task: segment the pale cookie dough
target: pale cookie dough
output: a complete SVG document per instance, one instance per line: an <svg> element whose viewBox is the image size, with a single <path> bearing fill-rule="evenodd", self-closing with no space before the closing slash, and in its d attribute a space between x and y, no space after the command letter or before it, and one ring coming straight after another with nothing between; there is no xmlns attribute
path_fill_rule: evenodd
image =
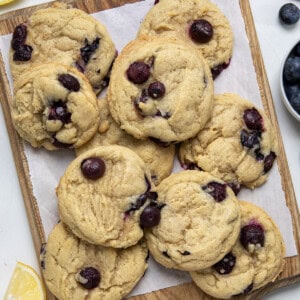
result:
<svg viewBox="0 0 300 300"><path fill-rule="evenodd" d="M97 100L100 118L99 129L92 139L81 147L76 149L76 154L78 155L90 149L100 146L114 145L114 144L130 148L132 150L141 157L150 171L152 180L156 185L160 183L162 179L168 176L172 171L175 153L175 146L171 145L167 147L162 147L153 141L147 140L138 140L128 134L117 125L111 117L108 107L107 98Z"/></svg>
<svg viewBox="0 0 300 300"><path fill-rule="evenodd" d="M229 22L224 15L216 5L207 0L180 0L164 1L160 0L157 4L153 6L147 14L142 23L139 30L138 35L172 35L197 49L201 53L208 62L214 78L218 76L221 71L229 65L233 50L233 33ZM196 38L192 38L191 30L194 28L192 26L196 26ZM197 31L200 27L200 32Z"/></svg>
<svg viewBox="0 0 300 300"><path fill-rule="evenodd" d="M83 299L96 300L120 300L131 291L146 271L147 267L147 256L148 252L144 241L127 249L115 249L98 246L87 243L77 238L63 223L58 223L54 228L50 234L46 246L43 247L41 253L41 265L44 279L50 291L60 300L79 300Z"/></svg>
<svg viewBox="0 0 300 300"><path fill-rule="evenodd" d="M241 184L249 188L254 188L262 184L266 181L277 154L277 142L274 130L267 116L263 110L257 108L250 102L235 94L228 94L215 95L215 103L211 119L204 128L196 137L185 142L181 145L179 153L179 158L182 164L188 168L192 168L197 167L204 170L225 181L238 193Z"/></svg>
<svg viewBox="0 0 300 300"><path fill-rule="evenodd" d="M206 293L214 297L222 299L227 299L234 295L243 294L247 294L275 280L283 269L284 266L285 248L283 240L279 230L274 222L264 210L251 203L240 201L242 217L241 218L241 232L238 240L232 249L222 260L212 267L195 272L191 272L192 279Z"/></svg>
<svg viewBox="0 0 300 300"><path fill-rule="evenodd" d="M166 39L143 37L129 43L122 51L113 65L108 93L108 103L113 118L123 129L136 138L141 139L150 138L164 145L181 141L193 136L204 126L210 117L213 104L213 83L208 65L200 54L193 48L179 41L172 39Z"/></svg>
<svg viewBox="0 0 300 300"><path fill-rule="evenodd" d="M54 64L44 64L33 68L29 71L22 74L15 83L13 103L11 109L12 119L15 127L21 137L27 141L34 147L44 147L49 150L54 150L62 148L75 148L80 146L87 142L95 133L98 127L99 119L97 103L96 97L86 77L79 72L75 68Z"/></svg>
<svg viewBox="0 0 300 300"><path fill-rule="evenodd" d="M57 193L60 217L63 222L67 224L74 233L81 238L91 243L118 248L124 248L136 244L143 236L143 231L140 225L140 217L144 208L146 207L151 197L151 176L149 171L140 157L131 150L121 146L114 145L112 146L101 146L90 150L83 153L74 160L68 167L65 173L62 177L57 188Z"/></svg>
<svg viewBox="0 0 300 300"><path fill-rule="evenodd" d="M110 69L116 54L115 47L104 25L91 16L81 10L73 8L69 8L64 4L55 3L52 7L39 10L33 13L26 22L19 25L15 28L11 44L10 57L10 65L12 74L14 79L20 76L22 73L31 69L33 65L50 62L55 62L70 66L74 66L86 76L96 92L101 91L108 83L108 78Z"/></svg>
<svg viewBox="0 0 300 300"><path fill-rule="evenodd" d="M189 271L193 271L209 267L219 261L232 247L235 243L238 237L240 228L240 209L238 201L233 192L226 184L220 180L205 172L189 170L173 174L162 181L156 190L158 196L157 200L161 205L161 219L158 225L145 231L145 235L148 247L155 260L166 267Z"/></svg>

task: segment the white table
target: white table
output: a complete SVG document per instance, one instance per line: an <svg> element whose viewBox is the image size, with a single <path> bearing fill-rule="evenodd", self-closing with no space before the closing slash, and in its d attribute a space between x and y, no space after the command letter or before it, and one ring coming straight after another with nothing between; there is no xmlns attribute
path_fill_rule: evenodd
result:
<svg viewBox="0 0 300 300"><path fill-rule="evenodd" d="M280 24L278 18L278 11L281 6L288 2L292 2L296 4L300 7L300 1L292 0L250 0L252 10L256 26L258 36L272 93L279 124L281 131L295 190L298 206L300 206L300 187L299 183L300 175L300 124L295 121L287 111L281 101L279 85L279 73L283 57L296 42L300 40L300 20L296 26L290 27L285 27ZM25 210L11 151L8 137L5 129L5 124L1 109L0 120L0 151L1 155L0 172L0 300L4 296L10 277L17 261L21 261L34 267L38 271L38 264L35 253ZM267 300L281 300L283 299L296 300L300 299L300 284L281 289L264 298ZM0 14L17 9L41 3L50 2L47 0L29 0L25 1L18 1L0 8Z"/></svg>

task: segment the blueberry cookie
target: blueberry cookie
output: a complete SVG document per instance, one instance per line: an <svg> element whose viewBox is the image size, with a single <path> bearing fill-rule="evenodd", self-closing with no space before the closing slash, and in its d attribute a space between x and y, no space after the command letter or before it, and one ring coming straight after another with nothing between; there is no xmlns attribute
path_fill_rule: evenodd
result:
<svg viewBox="0 0 300 300"><path fill-rule="evenodd" d="M181 145L179 153L179 158L182 164L188 168L199 168L210 173L226 182L238 193L241 184L249 188L253 188L262 184L266 181L275 159L277 150L277 141L271 124L264 111L255 107L252 103L235 94L223 94L215 96L215 103L211 119L204 128L196 137L185 142Z"/></svg>
<svg viewBox="0 0 300 300"><path fill-rule="evenodd" d="M26 23L22 23L15 28L11 42L10 59L10 65L14 80L25 71L31 69L33 65L50 62L55 62L70 66L74 66L87 77L94 90L98 92L108 84L108 76L111 66L116 54L115 47L105 27L93 17L78 9L70 8L63 4L55 3L52 7L39 10L33 13Z"/></svg>
<svg viewBox="0 0 300 300"><path fill-rule="evenodd" d="M172 171L175 153L175 146L171 145L167 147L162 147L156 143L150 140L138 140L128 134L117 125L111 117L108 107L107 98L98 100L98 106L100 117L99 129L92 139L81 147L76 149L76 154L78 155L90 149L100 146L115 145L115 144L129 148L141 157L150 171L152 180L156 185L160 183L160 181L169 175Z"/></svg>
<svg viewBox="0 0 300 300"><path fill-rule="evenodd" d="M27 141L34 147L44 147L49 150L53 150L61 148L75 148L80 146L87 142L95 133L98 127L99 119L97 103L96 97L86 77L74 68L55 64L44 64L31 69L20 76L15 83L13 103L12 102L11 112L14 125L20 136Z"/></svg>
<svg viewBox="0 0 300 300"><path fill-rule="evenodd" d="M57 190L60 217L63 222L68 225L76 235L90 243L118 248L125 248L135 244L143 237L143 222L148 220L147 210L143 215L145 209L152 203L151 178L149 171L140 157L131 150L121 146L114 145L112 146L101 146L90 150L83 153L74 160L69 166L60 181ZM158 218L161 216L158 210Z"/></svg>
<svg viewBox="0 0 300 300"><path fill-rule="evenodd" d="M179 41L167 39L143 37L129 43L123 50L116 60L113 67L108 92L108 102L112 116L122 129L136 138L141 139L149 138L165 145L184 140L195 135L205 124L210 117L213 103L213 83L208 65L200 54L193 48Z"/></svg>
<svg viewBox="0 0 300 300"><path fill-rule="evenodd" d="M270 217L265 211L251 203L240 201L241 209L241 226L239 238L231 251L226 254L218 263L209 268L195 272L191 272L192 279L203 291L212 296L217 298L226 299L239 294L246 294L263 286L270 282L274 281L283 269L284 265L285 249L283 240L279 230L276 225Z"/></svg>
<svg viewBox="0 0 300 300"><path fill-rule="evenodd" d="M41 254L41 265L44 279L49 289L58 299L71 300L75 299L106 300L120 300L130 292L143 275L147 268L146 260L148 252L145 243L141 242L138 244L127 249L122 250L98 246L87 243L77 238L63 223L59 223L54 228L49 236L47 244L42 247Z"/></svg>
<svg viewBox="0 0 300 300"><path fill-rule="evenodd" d="M191 1L181 0L164 1L160 0L157 4L153 6L147 14L142 23L139 30L139 35L172 35L197 49L207 60L212 72L214 79L229 65L233 49L233 35L231 27L227 19L216 5L207 0L195 0Z"/></svg>
<svg viewBox="0 0 300 300"><path fill-rule="evenodd" d="M225 183L205 172L201 172L193 170L189 170L173 174L162 181L156 190L157 194L157 201L161 207L161 216L160 223L152 228L146 229L145 234L148 247L155 260L166 267L189 271L193 271L211 266L217 262L227 253L228 253L238 238L240 226L240 209L238 201L233 192Z"/></svg>

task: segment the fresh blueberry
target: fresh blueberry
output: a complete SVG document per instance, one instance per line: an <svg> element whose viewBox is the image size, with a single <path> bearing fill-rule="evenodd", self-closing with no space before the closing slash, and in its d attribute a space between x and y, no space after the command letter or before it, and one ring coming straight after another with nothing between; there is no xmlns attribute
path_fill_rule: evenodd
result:
<svg viewBox="0 0 300 300"><path fill-rule="evenodd" d="M276 154L275 153L271 151L270 154L265 157L264 162L264 173L266 173L271 169L276 158Z"/></svg>
<svg viewBox="0 0 300 300"><path fill-rule="evenodd" d="M284 86L285 92L288 99L290 99L295 95L300 94L300 83L298 84L290 84L286 82Z"/></svg>
<svg viewBox="0 0 300 300"><path fill-rule="evenodd" d="M296 94L294 94L290 99L289 101L294 110L300 115L300 93Z"/></svg>
<svg viewBox="0 0 300 300"><path fill-rule="evenodd" d="M295 4L291 3L287 3L282 6L279 11L279 17L281 21L285 24L289 25L297 23L300 17L300 11L298 7Z"/></svg>
<svg viewBox="0 0 300 300"><path fill-rule="evenodd" d="M295 46L295 50L293 51L295 51L295 55L299 57L300 57L300 43L299 43Z"/></svg>
<svg viewBox="0 0 300 300"><path fill-rule="evenodd" d="M104 175L105 171L106 168L105 163L101 158L97 157L89 157L91 158L84 159L81 164L81 170L84 176L89 179L95 180L100 178Z"/></svg>
<svg viewBox="0 0 300 300"><path fill-rule="evenodd" d="M130 81L136 84L141 84L147 81L150 76L150 66L143 62L133 62L129 67L127 71L127 76L129 80Z"/></svg>
<svg viewBox="0 0 300 300"><path fill-rule="evenodd" d="M202 19L197 19L199 20L194 20L189 30L189 34L192 40L197 43L206 43L210 41L213 35L213 28L211 24L206 20Z"/></svg>
<svg viewBox="0 0 300 300"><path fill-rule="evenodd" d="M252 130L256 130L263 131L263 119L259 112L253 107L254 108L244 110L243 119L247 127Z"/></svg>
<svg viewBox="0 0 300 300"><path fill-rule="evenodd" d="M100 272L97 269L93 267L87 267L83 269L77 274L76 275L76 280L83 288L88 289L92 289L96 288L99 285L101 278Z"/></svg>
<svg viewBox="0 0 300 300"><path fill-rule="evenodd" d="M283 72L286 80L291 83L295 83L300 82L300 57L294 56L292 56L287 59L285 63Z"/></svg>
<svg viewBox="0 0 300 300"><path fill-rule="evenodd" d="M259 245L262 247L264 246L265 238L264 230L262 226L260 224L256 223L252 223L252 224L245 225L241 230L240 237L240 241L244 248L247 249L250 244L255 245Z"/></svg>
<svg viewBox="0 0 300 300"><path fill-rule="evenodd" d="M58 81L67 89L71 91L72 91L76 92L80 90L80 85L78 79L73 76L69 74L62 74L58 76Z"/></svg>
<svg viewBox="0 0 300 300"><path fill-rule="evenodd" d="M154 99L157 99L163 97L165 93L165 88L164 84L158 81L151 83L148 88L148 95Z"/></svg>
<svg viewBox="0 0 300 300"><path fill-rule="evenodd" d="M144 228L148 228L153 227L159 224L161 217L161 207L160 207L154 202L152 203L151 203L147 206L144 209L140 217L140 225Z"/></svg>
<svg viewBox="0 0 300 300"><path fill-rule="evenodd" d="M49 108L49 112L48 119L51 120L59 120L66 124L71 122L71 114L72 113L68 112L68 109L65 103L60 100L59 101L53 102L53 103Z"/></svg>
<svg viewBox="0 0 300 300"><path fill-rule="evenodd" d="M223 259L214 265L213 266L213 267L218 273L222 275L231 273L234 267L236 262L236 258L232 253L228 253Z"/></svg>
<svg viewBox="0 0 300 300"><path fill-rule="evenodd" d="M27 45L20 45L16 51L14 52L13 59L15 61L29 61L31 58L31 56L33 49L31 46Z"/></svg>
<svg viewBox="0 0 300 300"><path fill-rule="evenodd" d="M205 192L209 194L213 197L215 201L220 202L224 200L227 197L226 186L225 184L220 183L212 181L213 182L209 182L206 186L202 187L202 188Z"/></svg>

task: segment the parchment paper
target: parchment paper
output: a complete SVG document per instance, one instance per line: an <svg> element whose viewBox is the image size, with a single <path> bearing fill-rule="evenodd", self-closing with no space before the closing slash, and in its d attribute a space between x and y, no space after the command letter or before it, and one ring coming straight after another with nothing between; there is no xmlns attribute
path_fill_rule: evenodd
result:
<svg viewBox="0 0 300 300"><path fill-rule="evenodd" d="M215 94L227 92L237 93L251 101L257 106L263 108L250 51L249 44L245 30L245 26L239 6L238 0L213 0L221 9L230 21L235 37L233 56L230 65L215 81ZM62 150L55 152L50 152L43 149L33 149L28 143L24 142L26 156L28 161L34 196L37 200L46 236L48 235L58 220L57 201L55 193L55 188L68 165L75 157L74 152L67 150ZM287 257L297 255L292 226L291 215L286 205L277 164L275 164L270 173L268 181L262 186L253 190L243 189L238 196L239 199L250 201L260 206L266 210L278 225L284 238L287 250ZM93 14L95 18L105 24L119 52L127 43L135 38L140 22L153 4L154 0L146 0L136 3L127 5ZM190 281L189 273L164 268L158 264L150 257L148 271L130 295L142 294ZM8 56L11 35L0 36L0 48L3 57L8 78L12 87L12 81L9 69ZM182 169L177 160L174 166L174 173Z"/></svg>

